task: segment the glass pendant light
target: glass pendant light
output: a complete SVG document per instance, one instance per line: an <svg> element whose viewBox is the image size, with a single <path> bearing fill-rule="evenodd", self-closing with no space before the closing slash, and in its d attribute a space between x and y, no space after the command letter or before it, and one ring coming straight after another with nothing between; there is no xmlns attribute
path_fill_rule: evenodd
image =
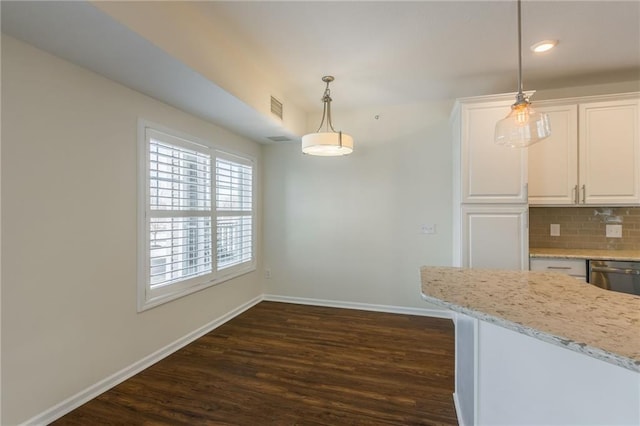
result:
<svg viewBox="0 0 640 426"><path fill-rule="evenodd" d="M511 107L511 111L507 116L496 124L494 142L499 145L503 145L511 147L527 147L542 140L551 134L549 119L547 114L537 112L532 108L527 96L523 93L522 72L521 31L521 0L517 0L518 26L518 92L516 96L516 101Z"/></svg>
<svg viewBox="0 0 640 426"><path fill-rule="evenodd" d="M333 127L331 119L331 101L329 85L334 80L334 76L323 76L322 81L326 83L325 91L322 100L324 104L322 120L316 133L307 134L302 137L302 153L317 156L339 156L351 154L353 151L353 137L340 131L336 132ZM325 131L321 131L326 118L326 124Z"/></svg>

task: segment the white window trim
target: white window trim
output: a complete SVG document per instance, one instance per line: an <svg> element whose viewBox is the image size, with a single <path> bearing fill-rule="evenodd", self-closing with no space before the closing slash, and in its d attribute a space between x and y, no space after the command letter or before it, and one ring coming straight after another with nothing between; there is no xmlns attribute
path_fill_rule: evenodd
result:
<svg viewBox="0 0 640 426"><path fill-rule="evenodd" d="M216 146L209 142L140 118L138 124L138 199L137 266L137 311L141 312L157 306L256 270L257 261L256 256L257 227L256 218L257 184L256 186L257 172L256 161L253 156ZM148 281L149 261L149 238L147 216L149 193L149 154L147 129L154 133L166 136L173 144L191 149L196 145L210 152L212 161L211 180L212 207L211 220L212 228L211 232L212 246L212 273L191 278L152 290ZM217 271L217 236L216 221L217 215L215 201L215 160L218 156L227 159L231 157L252 167L252 209L251 213L252 223L252 248L251 261L236 265Z"/></svg>

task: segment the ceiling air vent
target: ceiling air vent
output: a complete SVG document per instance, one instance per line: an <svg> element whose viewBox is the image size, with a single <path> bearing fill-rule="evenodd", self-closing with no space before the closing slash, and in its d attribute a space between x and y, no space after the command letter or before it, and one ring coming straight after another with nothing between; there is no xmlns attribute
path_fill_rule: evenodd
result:
<svg viewBox="0 0 640 426"><path fill-rule="evenodd" d="M283 104L271 95L271 112L275 115L281 119L283 119Z"/></svg>
<svg viewBox="0 0 640 426"><path fill-rule="evenodd" d="M274 142L284 142L291 141L291 139L285 136L274 136L270 137L265 137L268 139Z"/></svg>

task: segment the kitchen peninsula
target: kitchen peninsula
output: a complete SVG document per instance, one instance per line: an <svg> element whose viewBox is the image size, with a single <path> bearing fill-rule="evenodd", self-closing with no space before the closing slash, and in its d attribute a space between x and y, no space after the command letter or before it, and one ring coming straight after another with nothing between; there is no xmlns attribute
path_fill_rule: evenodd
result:
<svg viewBox="0 0 640 426"><path fill-rule="evenodd" d="M454 396L461 424L640 424L640 297L602 290L561 274L542 272L469 269L448 267L423 267L421 271L423 299L456 312L456 392Z"/></svg>

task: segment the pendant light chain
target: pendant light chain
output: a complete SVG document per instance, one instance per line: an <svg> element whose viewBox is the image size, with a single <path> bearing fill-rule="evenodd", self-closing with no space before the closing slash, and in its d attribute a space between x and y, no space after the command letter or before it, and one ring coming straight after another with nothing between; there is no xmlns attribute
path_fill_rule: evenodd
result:
<svg viewBox="0 0 640 426"><path fill-rule="evenodd" d="M321 122L317 132L321 130L326 118L327 121L326 130L335 132L335 131L332 125L331 112L331 104L330 106L332 100L330 96L330 90L329 85L332 79L326 78L322 80L326 82L325 91L321 100L322 100L324 104L323 109L323 114Z"/></svg>

